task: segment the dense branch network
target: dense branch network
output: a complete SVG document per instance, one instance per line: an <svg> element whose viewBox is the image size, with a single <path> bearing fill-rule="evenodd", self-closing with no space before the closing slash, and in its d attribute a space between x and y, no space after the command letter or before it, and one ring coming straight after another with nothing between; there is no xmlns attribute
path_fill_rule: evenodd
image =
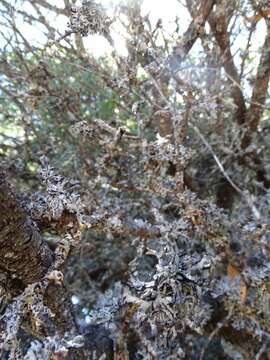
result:
<svg viewBox="0 0 270 360"><path fill-rule="evenodd" d="M190 14L190 23L184 30L180 18L175 18L175 29L170 36L161 19L154 24L148 15L142 15L142 1L128 1L116 7L114 15L92 0L73 6L73 1L65 0L63 8L46 0L26 1L33 11L0 0L0 11L4 29L0 34L4 45L0 55L0 122L0 312L0 357L4 359L204 359L209 354L218 358L258 359L268 351L270 334L269 309L265 304L269 303L269 156L267 127L269 123L268 92L270 69L270 48L269 5L252 1L187 1L179 9ZM94 34L104 38L110 50L105 60L90 55L86 39ZM258 65L254 66L250 51L258 22L264 22L266 30L262 49L257 49ZM41 27L45 35L45 44L31 43L21 24L22 17L26 23ZM121 26L125 33L127 56L119 54L115 34ZM69 17L66 31L59 31L51 15ZM239 37L248 39L238 58L233 50L233 42Z"/></svg>

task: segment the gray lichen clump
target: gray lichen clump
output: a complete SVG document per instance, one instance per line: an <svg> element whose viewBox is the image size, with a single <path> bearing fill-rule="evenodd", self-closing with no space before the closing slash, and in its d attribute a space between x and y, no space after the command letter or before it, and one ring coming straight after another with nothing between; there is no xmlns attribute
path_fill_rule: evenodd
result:
<svg viewBox="0 0 270 360"><path fill-rule="evenodd" d="M107 15L105 11L101 5L91 0L84 0L81 6L73 6L71 9L72 15L70 19L69 26L73 32L79 33L83 36L86 36L90 34L99 34L105 36L109 35L109 28L112 22L112 21Z"/></svg>

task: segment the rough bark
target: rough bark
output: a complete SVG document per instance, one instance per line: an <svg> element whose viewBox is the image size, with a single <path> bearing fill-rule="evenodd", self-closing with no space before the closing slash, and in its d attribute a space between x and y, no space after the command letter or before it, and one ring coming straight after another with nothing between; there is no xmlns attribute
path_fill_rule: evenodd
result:
<svg viewBox="0 0 270 360"><path fill-rule="evenodd" d="M38 229L32 221L22 203L22 199L17 195L12 187L7 181L2 171L0 175L0 287L0 305L2 306L2 298L4 287L9 293L8 303L18 300L20 296L27 289L27 285L36 284L33 296L35 291L42 291L42 282L45 274L49 271L54 263L54 255L40 234ZM67 333L74 336L79 335L80 333L72 313L72 305L68 297L68 294L63 284L56 284L52 282L48 284L43 297L43 304L49 308L53 315L53 320L44 313L37 314L37 313L26 312L22 319L21 326L26 332L37 338L41 339L47 336L63 336ZM55 353L55 359L63 358L70 360L81 360L92 358L94 352L100 356L105 353L108 359L112 359L113 346L112 341L106 332L102 327L97 329L94 328L90 336L86 333L83 346L79 348L70 348L68 354L60 352ZM5 331L5 326L2 322L0 333ZM99 339L93 346L93 337ZM5 321L9 321L7 317Z"/></svg>
<svg viewBox="0 0 270 360"><path fill-rule="evenodd" d="M47 244L43 240L36 226L31 220L11 186L7 182L3 173L0 173L0 267L14 276L25 284L29 284L39 280L46 272L48 268L52 263L53 255Z"/></svg>
<svg viewBox="0 0 270 360"><path fill-rule="evenodd" d="M244 96L241 89L240 82L240 78L231 52L230 43L230 35L228 31L228 19L226 11L226 2L222 2L217 8L217 10L209 16L209 22L211 29L218 44L222 53L222 64L227 74L232 85L232 95L234 102L236 106L236 120L239 125L245 124L246 106Z"/></svg>

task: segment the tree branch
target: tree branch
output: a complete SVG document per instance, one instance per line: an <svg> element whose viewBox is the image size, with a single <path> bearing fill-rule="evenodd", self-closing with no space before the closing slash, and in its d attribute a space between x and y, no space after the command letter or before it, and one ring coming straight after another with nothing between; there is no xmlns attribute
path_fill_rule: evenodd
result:
<svg viewBox="0 0 270 360"><path fill-rule="evenodd" d="M191 22L188 28L184 34L180 42L174 47L172 56L169 60L170 65L172 70L174 71L178 69L180 64L185 58L189 52L200 35L202 30L209 15L215 3L215 0L207 0L205 1L201 1L199 9L196 16Z"/></svg>
<svg viewBox="0 0 270 360"><path fill-rule="evenodd" d="M52 262L52 253L48 246L42 239L35 224L31 221L21 203L15 194L11 186L6 181L4 174L0 172L0 267L13 274L25 284L29 284L39 280L45 273Z"/></svg>
<svg viewBox="0 0 270 360"><path fill-rule="evenodd" d="M267 28L267 32L264 43L261 57L260 62L258 66L256 77L253 89L251 100L251 104L248 110L247 117L247 128L246 132L242 141L242 148L246 148L251 142L252 138L252 134L256 131L261 117L263 113L264 109L263 105L265 104L270 76L270 20L266 19Z"/></svg>
<svg viewBox="0 0 270 360"><path fill-rule="evenodd" d="M237 108L236 113L236 120L239 125L245 124L246 118L245 120L246 112L246 108L244 96L241 89L240 82L240 78L231 52L230 43L230 35L228 31L228 21L226 11L226 2L221 2L217 7L216 11L210 15L208 20L212 31L219 46L222 52L223 62L223 66L232 84L232 94L234 102Z"/></svg>

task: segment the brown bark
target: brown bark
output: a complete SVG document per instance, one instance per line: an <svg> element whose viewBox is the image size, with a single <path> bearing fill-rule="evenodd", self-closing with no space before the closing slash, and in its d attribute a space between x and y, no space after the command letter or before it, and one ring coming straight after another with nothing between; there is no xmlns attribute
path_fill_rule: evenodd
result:
<svg viewBox="0 0 270 360"><path fill-rule="evenodd" d="M246 132L242 141L242 148L246 148L250 144L252 140L252 135L257 129L264 110L264 106L267 94L270 76L270 20L266 20L267 28L267 32L263 47L261 58L258 67L253 89L251 100L251 104L247 114L247 120L246 118L247 127Z"/></svg>
<svg viewBox="0 0 270 360"><path fill-rule="evenodd" d="M226 2L223 1L217 8L216 12L211 14L209 17L209 24L217 42L222 52L223 61L222 64L232 84L232 95L237 108L236 113L237 124L246 126L246 132L242 142L242 148L246 148L250 144L252 134L256 131L264 109L263 105L264 105L266 99L270 75L270 21L265 19L267 26L267 33L263 47L263 49L254 84L251 101L251 106L247 109L241 88L240 79L230 48L230 35L228 32L228 17L226 11Z"/></svg>
<svg viewBox="0 0 270 360"><path fill-rule="evenodd" d="M170 77L172 77L180 86L181 82L178 76L177 72L182 61L183 62L192 48L196 41L200 37L207 19L210 14L215 3L215 0L207 0L205 1L201 1L198 10L194 16L188 28L174 48L172 54L169 58L170 72L165 78L162 85L167 84ZM159 111L159 120L158 124L159 128L159 132L163 137L167 137L170 141L180 145L184 142L188 125L190 110L190 102L192 97L192 93L189 93L187 100L187 109L180 120L175 118L170 110L166 111ZM183 168L178 164L175 166L171 166L170 173L174 174L179 192L183 191L184 187L186 186L190 187L190 181L186 181L188 176Z"/></svg>
<svg viewBox="0 0 270 360"><path fill-rule="evenodd" d="M40 282L53 263L53 254L47 244L42 238L37 227L30 218L19 197L15 193L13 188L8 184L3 173L0 173L0 268L2 273L7 275L14 280L12 282L13 288L9 289L15 296L22 292L27 285ZM74 328L74 322L71 316L70 308L70 304L61 285L52 284L49 285L45 294L45 303L56 315L55 320L57 331L63 332ZM14 282L16 278L18 283Z"/></svg>
<svg viewBox="0 0 270 360"><path fill-rule="evenodd" d="M53 268L54 264L52 251L43 240L37 228L30 218L19 197L8 183L3 172L0 172L0 282L1 289L0 298L1 302L4 288L8 291L9 298L8 302L18 298L30 284L36 283L36 290L42 294L42 286L44 275ZM72 309L72 305L69 300L67 291L63 285L49 282L46 287L43 299L38 300L50 309L54 315L53 318L42 312L39 314L35 312L27 311L23 314L18 313L17 316L24 316L21 320L21 327L27 332L33 336L41 339L45 336L49 336L69 334L75 336L80 334L73 316ZM99 337L100 344L93 345L93 339L86 334L83 346L79 348L70 348L68 353L55 352L54 359L62 359L62 355L66 360L82 360L92 358L94 352L100 356L105 353L108 359L112 358L113 345L108 333L102 327L96 330L94 327L93 336ZM5 333L5 326L2 321L0 333ZM33 300L35 295L33 292ZM7 317L4 321L8 321Z"/></svg>
<svg viewBox="0 0 270 360"><path fill-rule="evenodd" d="M169 59L170 69L170 74L165 74L162 84L166 84L167 86L170 77L173 77L178 85L182 85L181 80L177 75L177 70L179 69L179 65L184 61L189 52L192 48L198 38L199 38L206 21L215 3L215 0L206 0L201 2L198 10L191 22L188 28L174 48L172 53ZM163 111L162 114L168 113L166 115L161 117L159 123L159 132L162 136L166 136L172 139L174 135L173 132L173 128L172 113L170 116L168 111Z"/></svg>
<svg viewBox="0 0 270 360"><path fill-rule="evenodd" d="M234 102L236 106L236 120L239 125L245 124L246 106L245 101L240 85L240 78L231 52L230 43L230 35L228 31L228 19L226 11L226 2L223 1L218 7L217 5L217 10L209 16L209 22L211 29L220 48L222 53L222 64L232 84L232 95Z"/></svg>
<svg viewBox="0 0 270 360"><path fill-rule="evenodd" d="M51 251L40 235L38 229L31 220L11 186L7 182L3 173L0 173L0 267L14 276L25 284L29 284L39 280L46 272L52 262L53 256Z"/></svg>
<svg viewBox="0 0 270 360"><path fill-rule="evenodd" d="M210 14L215 3L215 0L207 0L205 1L201 1L197 14L191 22L188 28L181 39L181 40L174 48L173 53L170 59L170 64L173 71L178 68L179 64L183 61L189 52L200 35L207 19Z"/></svg>
<svg viewBox="0 0 270 360"><path fill-rule="evenodd" d="M263 47L263 50L257 72L252 94L251 103L250 107L247 109L240 82L240 77L237 70L230 47L230 35L228 31L228 14L226 10L227 1L222 1L217 7L216 11L209 16L209 24L217 42L222 52L223 61L222 64L232 84L232 95L236 108L236 120L239 125L244 127L245 132L241 144L242 149L246 149L250 144L252 140L252 135L257 131L258 125L262 116L267 93L270 75L270 23L269 19L265 19L267 26L267 33ZM252 153L249 157L251 157L254 164L257 168L256 173L257 180L263 183L266 188L270 188L270 183L263 165L260 158L256 154ZM248 161L241 157L240 159L240 163L248 165Z"/></svg>

